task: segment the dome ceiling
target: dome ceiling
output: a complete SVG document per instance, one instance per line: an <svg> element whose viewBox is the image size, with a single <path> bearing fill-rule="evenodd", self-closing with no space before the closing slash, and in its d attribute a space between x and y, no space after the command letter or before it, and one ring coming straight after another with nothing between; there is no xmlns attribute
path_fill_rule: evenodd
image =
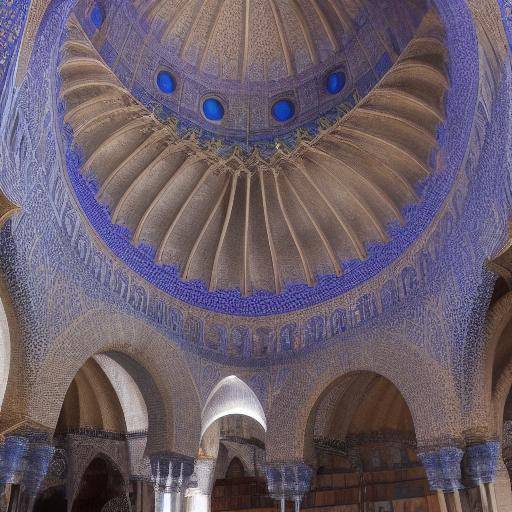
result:
<svg viewBox="0 0 512 512"><path fill-rule="evenodd" d="M248 158L236 153L226 157L199 145L193 133L189 138L180 137L174 124L163 123L135 100L101 58L78 24L71 22L68 39L63 46L61 73L61 95L66 105L65 122L72 126L74 142L82 151L82 174L94 177L97 187L96 201L108 206L112 222L127 227L133 244L148 247L158 265L176 266L183 280L200 280L211 291L219 289L238 289L244 296L259 290L281 292L289 283L305 283L313 287L318 275L341 275L344 271L343 262L366 258L367 242L388 240L387 228L390 223L403 222L402 209L419 198L415 186L429 175L432 153L437 148L436 128L444 119L443 100L448 84L446 74L446 55L440 23L435 14L429 13L416 36L391 69L371 92L349 113L324 127L316 136L298 133L296 147L289 151L277 150L270 159L262 159L256 151Z"/></svg>
<svg viewBox="0 0 512 512"><path fill-rule="evenodd" d="M277 136L284 138L300 126L315 133L319 115L339 116L340 105L350 108L376 84L396 60L413 36L428 7L423 0L376 2L365 0L142 0L108 2L80 0L75 10L76 16L103 59L133 96L164 121L172 116L178 118L182 130L199 129L203 138L220 140L229 148L236 144L249 153L257 144L270 153Z"/></svg>
<svg viewBox="0 0 512 512"><path fill-rule="evenodd" d="M281 79L301 74L320 63L327 60L342 49L342 35L352 33L358 16L366 14L367 8L361 0L330 0L326 1L274 0L136 0L134 4L140 16L149 24L150 30L161 43L169 47L172 53L201 71L220 79L258 82ZM385 48L385 39L379 42Z"/></svg>

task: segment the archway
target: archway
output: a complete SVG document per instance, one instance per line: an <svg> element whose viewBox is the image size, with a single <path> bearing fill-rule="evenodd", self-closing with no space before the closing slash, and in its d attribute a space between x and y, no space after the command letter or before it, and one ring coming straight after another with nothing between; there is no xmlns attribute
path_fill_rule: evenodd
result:
<svg viewBox="0 0 512 512"><path fill-rule="evenodd" d="M145 454L149 421L147 402L152 406L159 397L150 395L151 387L147 381L142 389L139 384L142 371L133 360L120 353L109 352L96 355L86 361L74 377L66 394L57 425L55 438L57 445L66 450L68 459L67 498L74 510L88 510L92 507L112 506L120 500L127 501L129 477L135 478L131 486L133 502L145 500L148 505L153 501L151 486L141 481L150 479L149 466ZM98 501L87 490L101 480L101 476L110 482L114 474L115 478L98 496ZM111 465L95 461L99 457ZM116 474L121 474L122 486ZM114 466L117 473L113 473L110 466Z"/></svg>
<svg viewBox="0 0 512 512"><path fill-rule="evenodd" d="M40 494L34 506L33 512L68 512L66 490L64 484L59 486L51 487Z"/></svg>
<svg viewBox="0 0 512 512"><path fill-rule="evenodd" d="M241 379L233 375L221 380L212 390L202 411L202 437L198 460L196 464L196 473L198 477L197 488L193 489L189 501L189 508L195 512L202 512L210 509L214 511L233 510L244 508L258 508L262 506L272 506L272 501L267 495L264 470L265 460L265 443L266 419L264 410L254 391Z"/></svg>
<svg viewBox="0 0 512 512"><path fill-rule="evenodd" d="M72 512L101 512L106 504L110 501L126 494L125 482L120 470L110 459L102 455L94 458L87 467L84 473L77 496L73 503Z"/></svg>
<svg viewBox="0 0 512 512"><path fill-rule="evenodd" d="M408 405L397 387L385 377L369 371L348 373L332 382L320 397L311 412L309 422L310 430L307 435L313 455L309 463L314 466L315 472L311 488L304 501L306 507L326 506L339 507L356 507L360 510L428 510L429 503L433 503L435 496L430 497L428 482L423 468L415 453L416 438L413 420Z"/></svg>

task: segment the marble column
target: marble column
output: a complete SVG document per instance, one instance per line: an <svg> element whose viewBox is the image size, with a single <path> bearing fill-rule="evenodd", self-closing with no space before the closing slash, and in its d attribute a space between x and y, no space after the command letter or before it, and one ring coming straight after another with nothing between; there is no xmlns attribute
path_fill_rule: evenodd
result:
<svg viewBox="0 0 512 512"><path fill-rule="evenodd" d="M496 494L494 487L499 456L500 456L500 444L496 441L487 441L487 442L471 445L466 448L466 452L464 460L464 475L469 485L474 486L479 488L482 508L483 512L497 512Z"/></svg>
<svg viewBox="0 0 512 512"><path fill-rule="evenodd" d="M215 471L216 459L210 458L199 458L195 460L194 471L189 488L187 490L187 501L186 512L210 512L211 508L211 496L215 480Z"/></svg>
<svg viewBox="0 0 512 512"><path fill-rule="evenodd" d="M448 508L447 503L447 498L452 498L455 512L462 512L462 508L459 491L463 488L461 481L461 463L464 453L460 448L454 447L444 447L434 450L417 453L425 469L431 490L436 492L438 497L441 512L447 512Z"/></svg>
<svg viewBox="0 0 512 512"><path fill-rule="evenodd" d="M192 475L194 467L194 459L178 454L168 452L150 456L152 476L155 494L155 512L185 512L185 492L188 487L190 476Z"/></svg>
<svg viewBox="0 0 512 512"><path fill-rule="evenodd" d="M288 462L273 463L266 466L266 473L267 485L270 496L274 499L279 501L281 512L285 512L286 501L293 501L295 512L300 512L301 504L305 494L309 491L313 474L313 469L302 461L292 461Z"/></svg>

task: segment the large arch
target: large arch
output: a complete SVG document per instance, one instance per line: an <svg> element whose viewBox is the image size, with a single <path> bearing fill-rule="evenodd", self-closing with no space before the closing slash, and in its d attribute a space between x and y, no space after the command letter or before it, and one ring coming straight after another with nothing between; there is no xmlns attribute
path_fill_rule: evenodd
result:
<svg viewBox="0 0 512 512"><path fill-rule="evenodd" d="M143 322L125 314L115 313L105 308L91 311L76 321L52 343L40 367L34 384L28 410L31 419L51 429L55 429L64 397L75 375L90 357L105 352L129 373L140 389L148 409L148 452L154 452L167 450L194 457L198 449L201 429L199 398L194 381L178 349L158 331Z"/></svg>
<svg viewBox="0 0 512 512"><path fill-rule="evenodd" d="M0 277L0 407L1 413L0 425L7 427L18 422L23 419L28 395L27 388L26 369L24 365L25 356L21 332L19 327L15 308L11 301L10 295L3 277Z"/></svg>
<svg viewBox="0 0 512 512"><path fill-rule="evenodd" d="M120 353L106 353L104 354L98 354L93 357L107 376L116 393L123 411L126 424L126 430L129 432L146 431L148 428L148 417L147 406L141 391L137 384L125 367L116 361L116 357L124 357Z"/></svg>
<svg viewBox="0 0 512 512"><path fill-rule="evenodd" d="M385 332L381 329L378 334L379 338L387 341L368 341L377 338L376 333L368 332L364 341L348 344L340 351L333 347L318 355L318 359L310 368L305 364L293 367L274 398L268 418L267 445L267 460L271 462L285 460L313 460L312 443L314 428L314 413L330 390L340 382L340 378L350 373L361 372L372 372L382 376L393 384L403 397L411 413L418 443L427 446L446 438L460 438L462 430L459 402L451 372L421 349L398 338L397 333ZM425 400L426 396L434 399Z"/></svg>

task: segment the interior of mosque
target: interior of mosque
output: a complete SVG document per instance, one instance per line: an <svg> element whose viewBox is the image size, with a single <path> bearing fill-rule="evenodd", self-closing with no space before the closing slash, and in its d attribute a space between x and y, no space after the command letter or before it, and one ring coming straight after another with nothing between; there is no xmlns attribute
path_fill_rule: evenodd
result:
<svg viewBox="0 0 512 512"><path fill-rule="evenodd" d="M5 0L0 6L0 512L363 512L512 512L512 1L503 0Z"/></svg>

